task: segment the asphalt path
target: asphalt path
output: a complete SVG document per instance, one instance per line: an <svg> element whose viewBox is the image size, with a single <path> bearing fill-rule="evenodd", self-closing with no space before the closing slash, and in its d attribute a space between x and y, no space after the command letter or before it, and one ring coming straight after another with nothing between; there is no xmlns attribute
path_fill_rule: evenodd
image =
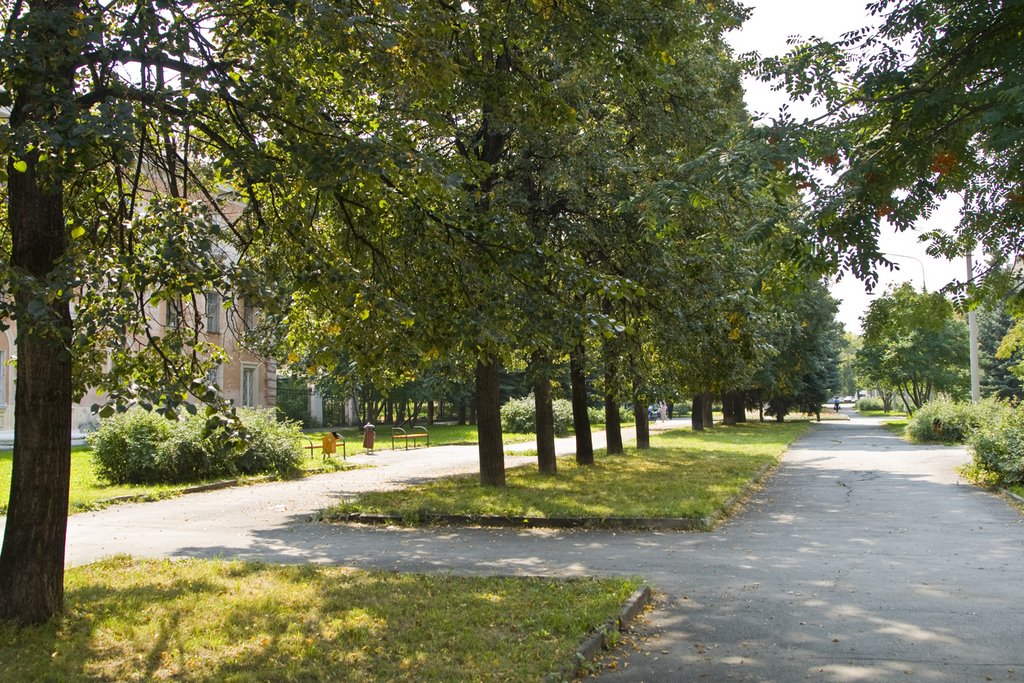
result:
<svg viewBox="0 0 1024 683"><path fill-rule="evenodd" d="M315 510L364 490L394 487L459 471L477 470L476 447L441 447L366 456L376 467L184 496L166 501L118 506L69 518L68 564L83 564L118 552L149 557L226 557L288 563L312 562L407 571L444 571L472 575L638 575L658 592L657 607L638 628L643 636L615 670L603 670L598 678L609 681L920 681L1017 680L1023 677L1024 519L1006 500L960 481L954 468L968 458L963 448L913 446L866 420L821 423L788 451L779 469L731 521L710 533L478 529L447 528L399 529L311 523ZM531 462L510 452L508 466ZM561 452L572 452L572 439L558 442Z"/></svg>

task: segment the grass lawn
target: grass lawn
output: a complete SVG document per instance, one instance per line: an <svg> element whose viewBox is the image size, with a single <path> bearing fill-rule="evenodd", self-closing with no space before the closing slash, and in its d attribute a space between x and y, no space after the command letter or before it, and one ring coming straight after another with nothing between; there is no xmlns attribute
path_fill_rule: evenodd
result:
<svg viewBox="0 0 1024 683"><path fill-rule="evenodd" d="M861 415L869 417L891 417L894 419L899 419L907 417L904 412L896 411L889 411L889 412L878 410L869 410L865 411L856 411Z"/></svg>
<svg viewBox="0 0 1024 683"><path fill-rule="evenodd" d="M899 436L906 437L905 430L908 423L907 419L894 419L892 420L887 420L881 423L881 426L885 429Z"/></svg>
<svg viewBox="0 0 1024 683"><path fill-rule="evenodd" d="M169 485L110 485L97 477L93 463L91 450L85 446L74 446L72 450L69 512L74 513L101 507L111 499L124 496L134 496L141 500L155 500L178 495L190 485L179 484ZM12 470L12 451L0 451L0 515L7 513ZM317 454L314 458L304 457L300 464L305 471L316 471L324 469L342 469L346 467L339 457L325 462Z"/></svg>
<svg viewBox="0 0 1024 683"><path fill-rule="evenodd" d="M503 488L483 488L476 475L453 477L397 491L366 494L354 502L341 504L325 512L325 519L338 518L344 513L365 512L392 514L415 520L419 514L494 515L535 519L547 517L577 517L699 518L718 512L729 498L743 491L762 466L777 462L787 446L811 427L809 422L751 423L733 427L719 427L702 432L675 430L652 434L652 449L640 451L630 448L624 456L608 456L599 451L594 467L578 467L572 456L559 459L557 477L540 475L533 467L507 469L507 486Z"/></svg>
<svg viewBox="0 0 1024 683"><path fill-rule="evenodd" d="M590 579L484 578L368 572L328 566L280 566L224 561L141 561L122 556L66 572L66 613L47 625L17 630L0 624L0 677L9 682L110 680L131 681L175 679L199 681L339 681L360 682L537 681L569 660L576 645L587 633L614 615L639 582L634 579Z"/></svg>

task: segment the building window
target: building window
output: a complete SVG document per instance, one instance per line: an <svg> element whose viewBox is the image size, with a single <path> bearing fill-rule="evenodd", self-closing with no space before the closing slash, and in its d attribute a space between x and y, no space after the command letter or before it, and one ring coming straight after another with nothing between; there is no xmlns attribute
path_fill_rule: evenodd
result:
<svg viewBox="0 0 1024 683"><path fill-rule="evenodd" d="M182 317L181 304L179 300L175 299L169 299L166 303L166 309L165 326L170 329L176 329L179 327Z"/></svg>
<svg viewBox="0 0 1024 683"><path fill-rule="evenodd" d="M243 314L243 331L247 332L255 328L256 322L256 309L250 302L246 301L244 305Z"/></svg>
<svg viewBox="0 0 1024 683"><path fill-rule="evenodd" d="M254 407L256 404L256 390L257 366L243 366L242 371L242 376L241 399L243 407Z"/></svg>
<svg viewBox="0 0 1024 683"><path fill-rule="evenodd" d="M219 391L222 387L222 383L221 379L222 375L222 367L219 363L217 366L208 369L206 377L207 383L216 386Z"/></svg>
<svg viewBox="0 0 1024 683"><path fill-rule="evenodd" d="M220 325L221 299L219 294L215 292L207 292L205 298L205 311L206 319L205 332L213 334L221 333Z"/></svg>

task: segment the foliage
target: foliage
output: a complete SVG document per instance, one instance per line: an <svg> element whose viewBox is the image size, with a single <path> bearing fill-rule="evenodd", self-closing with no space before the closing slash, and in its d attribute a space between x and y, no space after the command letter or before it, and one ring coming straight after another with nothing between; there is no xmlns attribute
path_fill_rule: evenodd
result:
<svg viewBox="0 0 1024 683"><path fill-rule="evenodd" d="M906 435L919 442L936 441L948 443L964 443L978 427L986 414L998 409L1000 404L989 399L979 405L963 402L956 402L943 397L929 402L914 412L906 427Z"/></svg>
<svg viewBox="0 0 1024 683"><path fill-rule="evenodd" d="M808 414L818 414L823 404L839 390L839 354L844 343L839 326L835 319L837 304L827 293L822 283L814 283L804 290L793 295L779 325L772 331L769 340L777 355L764 363L759 373L759 389L767 401L766 413L780 419L795 410Z"/></svg>
<svg viewBox="0 0 1024 683"><path fill-rule="evenodd" d="M931 232L931 250L959 259L977 244L991 257L992 272L1024 250L1020 227L1024 213L1024 156L1024 123L1019 104L1024 77L1018 67L1024 58L1020 27L1024 24L1024 6L1019 2L964 2L960 0L878 0L868 6L876 26L851 32L833 43L815 39L796 42L788 56L763 62L761 76L785 86L793 98L807 99L825 109L825 114L814 121L797 122L784 112L770 130L782 154L791 153L790 173L807 187L821 242L836 264L849 266L859 275L870 278L874 264L885 261L876 244L881 224L887 222L899 230L911 229L919 219L927 219L942 199L957 193L964 201L960 222L951 233Z"/></svg>
<svg viewBox="0 0 1024 683"><path fill-rule="evenodd" d="M67 571L67 612L58 620L20 632L0 625L0 661L6 682L17 683L45 680L108 680L131 681L183 678L193 680L343 680L358 683L391 680L414 680L429 683L463 680L535 681L569 661L579 641L614 615L639 582L628 578L579 579L459 577L445 574L423 575L320 566L275 566L252 563L198 560L135 560L122 556Z"/></svg>
<svg viewBox="0 0 1024 683"><path fill-rule="evenodd" d="M858 400L856 404L856 409L861 412L874 411L883 411L885 406L881 398L875 397L866 397Z"/></svg>
<svg viewBox="0 0 1024 683"><path fill-rule="evenodd" d="M1015 339L1024 328L1014 333L1015 322L1003 305L981 307L977 313L981 390L983 395L1004 399L1024 399L1024 386L1019 375L1024 367L1024 349L1016 344Z"/></svg>
<svg viewBox="0 0 1024 683"><path fill-rule="evenodd" d="M87 442L96 455L96 463L98 474L109 482L130 484L153 483L160 480L164 475L157 464L159 448L167 442L173 432L171 423L160 415L140 409L133 409L121 415L103 420L98 429L88 435Z"/></svg>
<svg viewBox="0 0 1024 683"><path fill-rule="evenodd" d="M943 392L958 398L966 392L968 383L968 358L967 325L955 315L951 303L940 293L919 293L908 283L903 283L872 301L863 319L864 329L861 348L855 357L858 374L867 386L895 389L900 392L909 412L919 408L936 393Z"/></svg>
<svg viewBox="0 0 1024 683"><path fill-rule="evenodd" d="M993 402L988 404L989 408L977 429L972 432L968 440L976 465L983 470L993 473L997 476L1000 483L1011 485L1024 484L1024 409L1019 405Z"/></svg>
<svg viewBox="0 0 1024 683"><path fill-rule="evenodd" d="M518 399L511 399L501 407L502 430L507 432L528 433L534 430L536 418L534 396L531 394L526 397ZM565 399L554 399L552 403L555 436L565 436L571 433L573 423L572 408L571 402Z"/></svg>
<svg viewBox="0 0 1024 683"><path fill-rule="evenodd" d="M299 443L301 434L296 423L277 421L273 410L241 409L238 414L245 427L244 442L240 444L232 440L228 432L220 428L211 431L205 418L192 416L173 422L153 413L137 408L103 420L97 430L88 435L88 442L94 451L98 470L102 477L114 484L145 484L194 482L206 479L244 474L270 473L285 475L296 471L303 453Z"/></svg>
<svg viewBox="0 0 1024 683"><path fill-rule="evenodd" d="M626 456L599 456L593 466L576 466L569 457L558 463L558 477L542 476L533 468L516 468L509 472L509 485L502 489L477 487L471 477L453 477L397 491L366 494L353 503L341 505L335 512L369 511L396 514L412 520L426 513L496 515L534 520L542 517L601 518L616 516L643 518L672 517L700 518L718 512L729 498L743 492L763 466L777 462L788 445L807 432L810 423L752 424L705 431L674 430L652 434L652 449L627 450Z"/></svg>

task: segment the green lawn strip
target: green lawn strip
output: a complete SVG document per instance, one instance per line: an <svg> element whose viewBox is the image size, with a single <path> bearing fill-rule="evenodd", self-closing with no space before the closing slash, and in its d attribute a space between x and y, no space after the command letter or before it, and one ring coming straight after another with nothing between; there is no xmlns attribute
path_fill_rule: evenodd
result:
<svg viewBox="0 0 1024 683"><path fill-rule="evenodd" d="M447 575L416 575L309 565L283 566L209 560L143 561L121 556L66 572L66 612L46 625L19 630L0 624L0 670L4 681L164 680L219 681L348 681L353 683L403 680L424 683L456 681L536 681L569 661L579 640L613 616L640 582L635 579L470 578Z"/></svg>
<svg viewBox="0 0 1024 683"><path fill-rule="evenodd" d="M858 413L863 416L870 417L890 417L894 419L901 419L906 417L905 413L898 411L889 411L889 412L878 410L874 410L860 411L859 409Z"/></svg>
<svg viewBox="0 0 1024 683"><path fill-rule="evenodd" d="M640 451L630 448L623 456L609 456L600 451L593 467L577 467L572 456L559 459L557 477L541 475L532 466L508 469L506 487L480 487L477 475L451 477L397 491L369 493L326 510L323 519L342 519L353 512L397 515L412 522L426 515L475 515L533 519L546 518L702 518L719 512L729 499L743 491L765 465L776 463L788 445L810 428L809 421L777 424L750 423L734 427L720 427L702 432L675 430L652 435L653 448Z"/></svg>
<svg viewBox="0 0 1024 683"><path fill-rule="evenodd" d="M905 419L897 419L893 420L882 421L881 426L888 431L892 432L892 433L901 437L906 437L905 432L908 421Z"/></svg>
<svg viewBox="0 0 1024 683"><path fill-rule="evenodd" d="M206 481L189 484L141 485L111 485L100 479L96 474L93 464L92 452L87 446L74 446L71 455L71 471L69 512L73 513L102 508L124 497L130 497L134 500L156 500L179 495L188 488L213 482ZM7 510L12 470L12 451L0 451L0 514L6 514ZM341 460L340 456L324 462L318 455L313 458L303 457L300 466L304 472L332 471L353 468ZM256 476L242 479L257 480Z"/></svg>

